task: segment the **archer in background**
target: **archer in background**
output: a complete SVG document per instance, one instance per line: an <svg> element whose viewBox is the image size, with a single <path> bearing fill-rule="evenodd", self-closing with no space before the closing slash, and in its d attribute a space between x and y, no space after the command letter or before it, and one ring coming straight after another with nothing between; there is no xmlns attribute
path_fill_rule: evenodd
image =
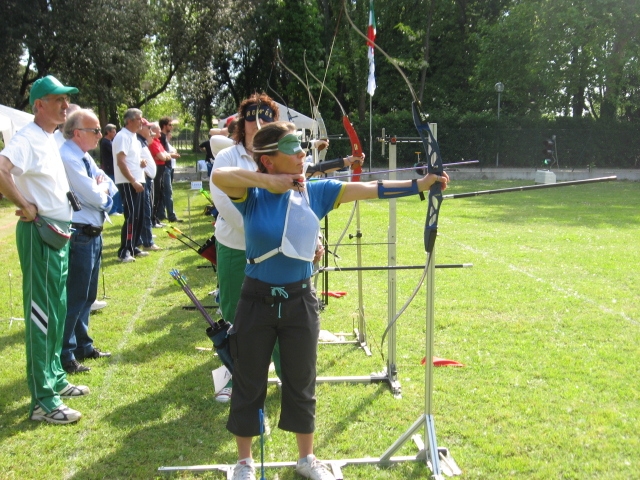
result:
<svg viewBox="0 0 640 480"><path fill-rule="evenodd" d="M219 212L215 225L217 264L217 273L219 285L219 303L223 318L233 323L244 277L245 253L245 244L244 225L242 217L226 195L210 181L210 192L214 203ZM254 172L258 168L252 156L253 139L258 130L258 121L265 125L277 118L279 111L278 106L268 95L255 93L240 103L233 140L228 147L213 153L215 157L211 179L216 173L217 169L224 167L234 167ZM232 380L217 394L215 400L224 404L229 401L232 391ZM210 139L217 139L216 147L221 141L214 135Z"/></svg>

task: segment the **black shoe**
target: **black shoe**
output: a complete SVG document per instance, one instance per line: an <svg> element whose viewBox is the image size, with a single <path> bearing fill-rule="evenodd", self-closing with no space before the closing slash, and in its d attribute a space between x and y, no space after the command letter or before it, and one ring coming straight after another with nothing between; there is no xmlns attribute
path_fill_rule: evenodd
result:
<svg viewBox="0 0 640 480"><path fill-rule="evenodd" d="M91 352L91 353L83 357L76 357L81 359L82 360L89 359L96 359L100 358L109 357L112 355L110 352L105 352L101 351L97 348L94 348Z"/></svg>
<svg viewBox="0 0 640 480"><path fill-rule="evenodd" d="M78 362L79 361L75 359L70 361L66 362L62 365L64 370L69 374L74 374L78 373L87 372L92 369L83 365Z"/></svg>
<svg viewBox="0 0 640 480"><path fill-rule="evenodd" d="M175 219L171 220L168 221L178 223L182 223L185 221L176 217Z"/></svg>

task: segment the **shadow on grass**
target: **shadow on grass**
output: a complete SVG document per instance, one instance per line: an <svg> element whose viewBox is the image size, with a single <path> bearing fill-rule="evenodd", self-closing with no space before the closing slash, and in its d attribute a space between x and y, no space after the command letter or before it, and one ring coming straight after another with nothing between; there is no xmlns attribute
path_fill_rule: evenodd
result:
<svg viewBox="0 0 640 480"><path fill-rule="evenodd" d="M25 333L23 323L22 321L14 321L14 325L9 329L9 324L7 321L7 329L9 333L3 333L0 337L0 353L7 349L12 347L17 344L24 344L25 338Z"/></svg>
<svg viewBox="0 0 640 480"><path fill-rule="evenodd" d="M119 361L124 364L142 364L151 362L158 356L158 352L166 353L172 351L182 352L186 349L194 349L193 344L196 343L209 348L212 344L205 331L209 325L198 311L184 310L180 307L173 307L167 312L158 316L152 316L144 321L144 324L136 328L136 333L142 337L151 333L167 330L165 334L150 342L136 343L118 352L120 356ZM216 317L214 312L210 311L210 315L215 321ZM185 305L189 305L189 300L185 295ZM182 340L177 342L175 338L179 338Z"/></svg>
<svg viewBox="0 0 640 480"><path fill-rule="evenodd" d="M38 422L34 422L28 419L30 393L27 388L26 374L18 380L0 386L0 445L7 438L13 437L20 432L32 430L33 428L38 426Z"/></svg>
<svg viewBox="0 0 640 480"><path fill-rule="evenodd" d="M159 392L146 396L142 399L117 408L103 418L119 431L129 431L126 436L118 440L116 449L79 471L71 479L119 478L152 478L158 474L157 469L164 465L192 465L218 463L235 463L236 458L234 437L225 429L229 406L214 402L212 388L202 389L203 379L210 378L210 364L197 367L176 377Z"/></svg>
<svg viewBox="0 0 640 480"><path fill-rule="evenodd" d="M357 384L348 384L345 388L359 389L352 395L343 398L348 407L344 408L337 406L331 409L332 413L340 411L340 416L325 420L318 418L316 424L316 430L314 450L328 452L339 450L338 445L345 445L344 433L357 423L370 423L374 421L368 412L384 397L390 394L388 385L384 384L377 385L375 390L364 396L359 396L362 390ZM387 478L383 472L390 469L403 468L403 478L408 479L428 478L430 472L422 462L407 462L402 466L397 465L383 466L370 465L366 466L342 466L345 478ZM280 396L278 390L270 387L265 403L265 409L272 425L276 426L280 411ZM325 455L320 459L325 461L355 458L378 458L392 443L379 451L360 451L353 455L336 454L330 458ZM278 478L282 480L292 480L300 478L292 468L277 468L278 476L268 475L267 478ZM292 461L296 458L286 458L276 455L275 461ZM293 434L286 433L290 438L291 446L295 442ZM319 404L326 400L321 392L318 400ZM268 439L266 447L268 449L270 443ZM328 415L319 411L319 415ZM329 428L324 427L331 424ZM412 445L410 441L406 444ZM414 454L418 453L416 448Z"/></svg>

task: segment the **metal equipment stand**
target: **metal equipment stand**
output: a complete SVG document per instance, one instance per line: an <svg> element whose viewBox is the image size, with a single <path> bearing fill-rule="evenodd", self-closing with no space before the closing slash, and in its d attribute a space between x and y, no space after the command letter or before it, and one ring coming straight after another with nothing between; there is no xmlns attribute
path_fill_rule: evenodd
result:
<svg viewBox="0 0 640 480"><path fill-rule="evenodd" d="M354 340L344 340L328 342L319 342L319 344L352 344L357 345L364 351L367 356L372 356L371 352L367 344L366 331L366 321L364 315L363 297L362 288L362 273L358 269L358 325L353 332ZM322 275L322 279L323 290L321 298L321 310L323 310L328 303L328 292L329 288L328 281L328 272L333 270L328 265L328 244L325 244L325 253L323 261L323 265L317 275ZM360 268L362 264L362 235L360 225L360 215L359 202L356 201L354 205L354 211L356 215L356 235L349 235L350 238L356 238L357 258L357 264ZM328 217L325 216L324 238L328 240ZM352 335L349 333L338 332L333 334L337 337L346 337ZM270 383L278 383L276 379L270 379Z"/></svg>
<svg viewBox="0 0 640 480"><path fill-rule="evenodd" d="M462 472L451 455L448 449L442 447L438 447L437 442L432 407L433 377L433 362L427 361L425 365L425 403L424 412L380 457L370 457L347 459L324 460L331 468L336 480L344 480L341 468L350 465L374 464L384 466L402 462L415 461L425 463L432 472L432 479L437 480L443 480L443 474L450 476L461 475ZM426 279L427 284L426 293L427 303L425 355L427 359L432 358L433 354L434 320L434 252L432 252ZM214 464L208 465L159 467L158 472L169 473L181 471L199 472L216 470L225 473L227 480L231 479L235 464ZM418 454L405 456L393 456L410 438L418 448ZM266 462L263 467L270 468L295 467L296 462ZM417 432L424 427L424 436L427 440L426 447L423 441L421 435ZM363 377L343 377L340 381L345 382L353 378L359 379Z"/></svg>
<svg viewBox="0 0 640 480"><path fill-rule="evenodd" d="M356 341L363 350L367 356L372 356L371 352L367 344L366 329L366 323L364 313L362 284L363 286L362 271L358 270L357 276L358 290L358 326L354 331ZM360 218L360 203L356 200L356 247L357 263L358 267L362 266L362 238Z"/></svg>

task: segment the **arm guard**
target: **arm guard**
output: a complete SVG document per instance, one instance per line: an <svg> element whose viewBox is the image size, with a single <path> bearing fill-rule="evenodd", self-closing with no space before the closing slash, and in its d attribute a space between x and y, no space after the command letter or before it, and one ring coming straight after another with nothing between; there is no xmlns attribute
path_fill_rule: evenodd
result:
<svg viewBox="0 0 640 480"><path fill-rule="evenodd" d="M422 200L424 197L418 188L417 182L416 178L411 180L411 185L406 187L385 187L382 180L378 180L378 199L388 199L402 197L419 194Z"/></svg>

